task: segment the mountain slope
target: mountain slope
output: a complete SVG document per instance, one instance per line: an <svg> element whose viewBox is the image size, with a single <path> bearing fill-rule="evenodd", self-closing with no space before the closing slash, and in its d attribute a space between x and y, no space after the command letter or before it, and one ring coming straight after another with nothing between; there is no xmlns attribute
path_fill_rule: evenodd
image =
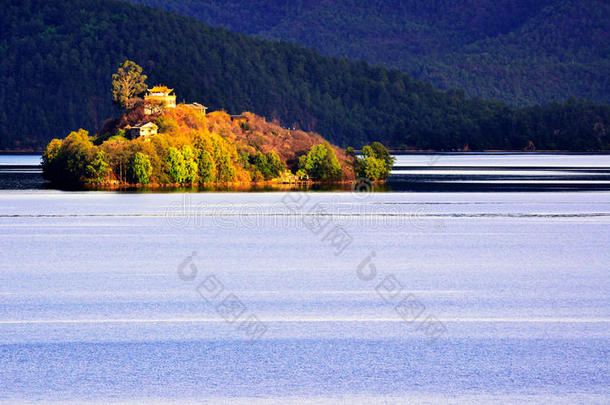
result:
<svg viewBox="0 0 610 405"><path fill-rule="evenodd" d="M180 15L114 0L58 0L51 2L40 0L5 0L0 18L3 28L0 45L0 148L41 147L53 137L61 137L80 126L93 131L101 127L105 118L117 114L110 100L110 78L121 61L131 59L143 67L151 85L161 83L175 88L179 101L199 101L214 110L225 109L231 113L251 111L287 126L316 131L336 144L358 146L373 141L380 141L391 146L444 149L524 148L531 139L538 148L586 149L609 148L607 129L610 125L610 107L578 102L517 110L501 103L466 98L461 91L438 91L397 71L321 56L314 51L285 43L263 41L211 27Z"/></svg>
<svg viewBox="0 0 610 405"><path fill-rule="evenodd" d="M234 31L271 39L281 39L316 48L325 55L342 56L397 68L417 79L430 83L439 88L463 88L468 95L501 100L518 105L567 100L570 96L610 103L610 3L604 0L448 0L438 1L418 0L406 2L402 0L376 1L337 0L330 2L314 0L130 0L183 13L210 24L224 26Z"/></svg>

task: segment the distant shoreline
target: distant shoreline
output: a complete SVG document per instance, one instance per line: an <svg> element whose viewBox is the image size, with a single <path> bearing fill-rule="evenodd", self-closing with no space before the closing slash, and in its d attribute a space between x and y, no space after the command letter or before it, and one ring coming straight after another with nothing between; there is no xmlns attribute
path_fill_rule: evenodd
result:
<svg viewBox="0 0 610 405"><path fill-rule="evenodd" d="M6 149L4 150L0 149L0 155L42 155L44 152L44 150L14 150Z"/></svg>
<svg viewBox="0 0 610 405"><path fill-rule="evenodd" d="M505 154L554 154L577 155L606 155L610 154L610 150L596 151L580 151L558 150L538 150L534 151L512 150L494 150L472 151L452 151L430 150L393 149L387 150L394 155L424 155L431 154L452 155L456 155ZM0 155L42 155L45 150L22 150L0 149ZM360 150L354 150L359 154Z"/></svg>
<svg viewBox="0 0 610 405"><path fill-rule="evenodd" d="M604 151L575 151L553 150L539 150L533 151L511 150L494 150L472 151L436 151L426 150L422 151L416 150L399 150L389 149L388 151L393 155L428 155L432 154L447 155L491 155L514 154L530 155L541 154L568 155L606 155L610 154L610 150Z"/></svg>

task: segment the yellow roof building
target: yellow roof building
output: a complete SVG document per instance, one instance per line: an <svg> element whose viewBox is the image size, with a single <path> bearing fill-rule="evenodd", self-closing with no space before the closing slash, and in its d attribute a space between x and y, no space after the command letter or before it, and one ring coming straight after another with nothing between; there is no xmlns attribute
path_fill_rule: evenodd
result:
<svg viewBox="0 0 610 405"><path fill-rule="evenodd" d="M176 108L176 94L171 94L174 90L164 86L157 85L149 89L147 93L144 97L145 102L153 104L160 104L166 108Z"/></svg>

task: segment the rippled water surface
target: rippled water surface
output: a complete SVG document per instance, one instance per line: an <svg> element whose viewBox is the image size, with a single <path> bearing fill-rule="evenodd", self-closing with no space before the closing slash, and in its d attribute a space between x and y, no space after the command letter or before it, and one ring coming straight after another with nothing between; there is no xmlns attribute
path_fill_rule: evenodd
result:
<svg viewBox="0 0 610 405"><path fill-rule="evenodd" d="M608 403L610 399L610 280L610 191L481 192L303 193L145 193L78 192L32 189L0 191L0 400L7 403L34 402L270 403L402 404L407 403ZM416 162L398 159L398 166L416 166Z"/></svg>

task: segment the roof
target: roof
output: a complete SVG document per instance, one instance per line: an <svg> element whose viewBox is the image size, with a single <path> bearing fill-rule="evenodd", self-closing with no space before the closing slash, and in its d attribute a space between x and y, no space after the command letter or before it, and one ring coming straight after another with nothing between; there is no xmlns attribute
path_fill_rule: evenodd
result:
<svg viewBox="0 0 610 405"><path fill-rule="evenodd" d="M158 127L155 123L151 122L147 122L145 123L141 123L134 126L131 128L141 128L149 126L153 126L158 128Z"/></svg>
<svg viewBox="0 0 610 405"><path fill-rule="evenodd" d="M151 88L147 90L151 93L169 93L173 91L175 89L169 89L169 88L165 86L158 85Z"/></svg>
<svg viewBox="0 0 610 405"><path fill-rule="evenodd" d="M249 118L245 115L230 115L230 118L233 119L247 119Z"/></svg>
<svg viewBox="0 0 610 405"><path fill-rule="evenodd" d="M196 102L188 104L185 104L187 107L199 109L205 109L209 108L205 106Z"/></svg>

